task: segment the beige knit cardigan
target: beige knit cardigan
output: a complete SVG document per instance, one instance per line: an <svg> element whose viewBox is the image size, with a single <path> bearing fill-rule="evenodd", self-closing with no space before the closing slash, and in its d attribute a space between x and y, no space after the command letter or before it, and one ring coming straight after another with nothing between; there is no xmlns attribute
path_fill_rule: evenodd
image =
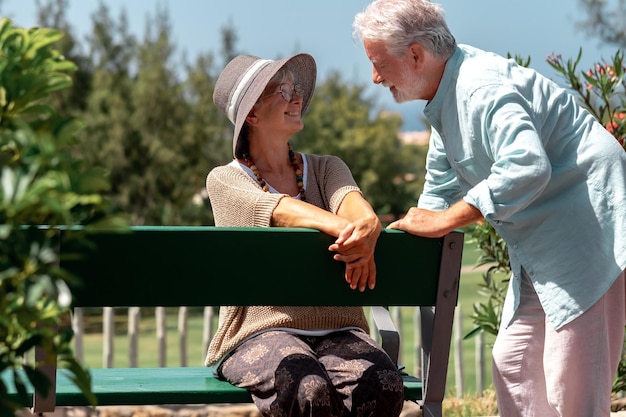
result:
<svg viewBox="0 0 626 417"><path fill-rule="evenodd" d="M218 330L210 343L205 362L207 366L216 364L226 354L252 335L276 327L312 330L326 330L347 327L357 327L370 332L362 307L291 307L269 306L221 306ZM253 178L241 169L228 165L213 168L207 177L206 186L211 203L216 226L225 227L269 227L272 213L281 199L288 196L281 194L264 192ZM360 192L346 164L340 159L334 156L321 156L309 154L307 158L307 165L306 201L319 207L336 213L344 197L350 192ZM271 277L259 276L259 279L267 279L270 286ZM281 261L277 259L272 261L279 265Z"/></svg>

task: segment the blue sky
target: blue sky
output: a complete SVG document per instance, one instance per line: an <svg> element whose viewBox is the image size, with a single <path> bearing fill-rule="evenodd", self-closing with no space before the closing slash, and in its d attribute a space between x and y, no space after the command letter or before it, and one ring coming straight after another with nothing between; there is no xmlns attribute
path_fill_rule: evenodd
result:
<svg viewBox="0 0 626 417"><path fill-rule="evenodd" d="M370 0L121 0L102 0L116 19L123 9L127 11L131 31L141 38L147 16L154 16L158 5L166 8L170 14L173 39L180 53L185 52L189 60L199 53L218 53L220 48L220 29L229 23L233 25L239 38L237 45L239 51L269 58L282 57L295 52L308 52L314 56L318 64L318 78L323 80L330 70L340 70L344 79L368 86L368 92L377 98L379 105L393 111L401 112L405 121L404 130L419 130L423 104L419 102L396 104L387 89L371 84L371 68L361 45L353 40L351 26L354 15L365 7ZM582 46L583 54L580 69L585 69L602 58L608 58L616 52L616 47L602 47L597 39L590 39L575 24L582 19L582 12L577 1L530 0L512 2L504 0L438 0L444 7L450 28L459 43L464 43L505 55L509 52L531 57L531 67L558 81L558 76L544 61L550 53L561 53L565 58L575 57ZM91 28L91 15L97 8L99 0L70 0L66 15L81 41ZM3 0L0 9L3 15L12 18L17 26L30 27L36 24L36 0Z"/></svg>

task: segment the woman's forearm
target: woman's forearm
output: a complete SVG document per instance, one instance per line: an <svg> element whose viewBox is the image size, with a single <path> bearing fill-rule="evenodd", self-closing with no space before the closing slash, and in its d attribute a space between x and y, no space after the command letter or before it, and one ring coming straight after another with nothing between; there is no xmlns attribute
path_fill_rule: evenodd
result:
<svg viewBox="0 0 626 417"><path fill-rule="evenodd" d="M272 215L272 226L281 227L300 227L316 229L335 237L338 237L340 232L350 223L348 220L311 204L292 198L283 198L276 207Z"/></svg>

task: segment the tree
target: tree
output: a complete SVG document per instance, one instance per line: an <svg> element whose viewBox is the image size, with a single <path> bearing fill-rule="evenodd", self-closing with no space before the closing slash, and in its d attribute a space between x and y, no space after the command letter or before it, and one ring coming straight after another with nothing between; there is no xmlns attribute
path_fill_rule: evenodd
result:
<svg viewBox="0 0 626 417"><path fill-rule="evenodd" d="M210 54L201 55L191 64L177 65L173 57L176 47L171 41L169 16L166 10L157 10L155 18L148 17L144 38L140 42L128 33L125 12L117 22L110 17L107 7L102 5L94 16L94 30L90 41L94 72L92 89L84 115L87 125L83 133L82 156L109 168L112 182L111 197L123 211L130 213L134 225L149 224L155 225L170 224L212 224L212 215L204 189L205 177L211 167L229 160L231 128L211 102L215 79L214 57ZM224 30L225 43L236 38L231 28ZM230 45L224 50L232 53Z"/></svg>
<svg viewBox="0 0 626 417"><path fill-rule="evenodd" d="M40 0L36 0L37 8L37 21L41 27L54 28L62 32L64 36L56 42L55 47L66 59L72 62L76 65L76 70L69 74L72 78L72 84L69 88L52 93L50 98L54 107L62 114L72 114L76 109L83 110L86 106L86 100L89 94L91 86L92 72L89 59L82 52L79 43L74 36L72 28L66 18L65 14L68 4L68 0L50 0L45 4L41 4Z"/></svg>
<svg viewBox="0 0 626 417"><path fill-rule="evenodd" d="M590 35L597 38L602 42L611 44L621 48L626 47L626 21L623 16L626 16L626 0L616 0L612 3L605 0L578 0L585 13L586 19L578 22L585 31Z"/></svg>
<svg viewBox="0 0 626 417"><path fill-rule="evenodd" d="M220 51L225 64L231 60L237 55L236 50L236 45L238 38L234 26L231 20L227 25L223 27L221 31L222 39L222 50Z"/></svg>
<svg viewBox="0 0 626 417"><path fill-rule="evenodd" d="M120 189L130 206L131 211L135 216L134 224L181 224L177 208L184 204L184 200L190 200L197 188L189 183L188 170L188 157L181 148L181 131L185 124L188 107L183 99L183 91L171 59L175 47L170 40L170 26L167 12L160 10L154 19L148 20L143 43L139 45L137 59L137 73L131 88L131 97L133 108L131 123L132 131L137 133L135 147L127 148L132 170L126 173L128 179Z"/></svg>
<svg viewBox="0 0 626 417"><path fill-rule="evenodd" d="M128 31L128 24L123 12L119 24L112 19L106 6L101 4L98 10L92 15L93 27L89 40L89 56L93 72L92 87L86 99L86 106L80 117L85 121L85 127L80 135L82 140L75 151L76 156L84 159L89 163L107 167L111 181L111 195L115 196L114 201L121 209L127 212L119 186L133 172L127 157L126 143L132 143L136 134L132 129L132 114L134 109L130 92L133 84L131 77L131 68L135 54L136 39Z"/></svg>
<svg viewBox="0 0 626 417"><path fill-rule="evenodd" d="M189 192L193 192L193 198L182 206L183 218L196 218L202 224L213 224L213 217L208 197L204 185L207 173L214 167L223 164L232 158L232 142L233 128L229 121L217 108L213 103L212 97L216 79L214 57L210 53L198 57L193 65L188 65L186 69L187 76L183 86L185 100L188 110L185 124L182 128L180 137L182 153L187 158L186 162L190 168L190 187Z"/></svg>

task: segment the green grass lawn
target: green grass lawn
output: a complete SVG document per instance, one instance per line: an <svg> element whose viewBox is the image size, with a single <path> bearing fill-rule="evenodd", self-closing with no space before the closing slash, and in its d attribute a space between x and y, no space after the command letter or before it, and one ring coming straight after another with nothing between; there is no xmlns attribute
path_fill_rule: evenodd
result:
<svg viewBox="0 0 626 417"><path fill-rule="evenodd" d="M460 311L462 318L463 336L472 330L473 326L469 317L474 303L483 299L478 293L478 285L482 280L482 272L470 270L480 254L473 246L466 243L462 263L466 267L461 277L459 301ZM139 367L158 367L158 345L155 329L154 312L146 308L142 313L139 346ZM188 324L187 356L188 366L197 366L202 365L205 353L202 348L202 312L197 310L190 312ZM415 330L413 326L414 309L410 307L402 307L402 363L410 373L414 372L416 354L413 345ZM166 366L180 366L180 352L177 327L178 309L167 309ZM114 342L114 367L129 367L128 350L128 337L126 333L126 322L125 311L116 314L116 336ZM476 393L475 355L475 340L473 338L462 342L465 393ZM89 333L84 338L84 363L91 368L99 368L103 366L102 333ZM485 388L491 384L490 349L489 343L493 343L493 337L486 337L484 350L485 362ZM448 373L448 390L453 392L455 386L454 365L452 351Z"/></svg>

